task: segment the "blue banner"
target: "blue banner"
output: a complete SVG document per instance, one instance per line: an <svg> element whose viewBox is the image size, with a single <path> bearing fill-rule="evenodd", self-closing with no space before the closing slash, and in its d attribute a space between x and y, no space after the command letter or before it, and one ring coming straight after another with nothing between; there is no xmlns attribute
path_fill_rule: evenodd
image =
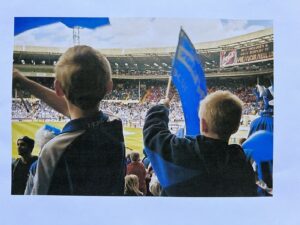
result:
<svg viewBox="0 0 300 225"><path fill-rule="evenodd" d="M163 159L163 157L159 154L147 148L145 148L145 150L153 168L155 172L162 187L165 188L172 186L190 179L196 176L200 175L200 173L198 170L190 169L180 166Z"/></svg>
<svg viewBox="0 0 300 225"><path fill-rule="evenodd" d="M179 93L183 109L186 126L186 135L190 136L194 136L200 134L200 121L198 116L198 112L200 101L207 95L205 75L201 65L200 59L192 43L182 28L180 31L179 40L175 56L173 61L172 74L172 80Z"/></svg>
<svg viewBox="0 0 300 225"><path fill-rule="evenodd" d="M17 35L28 30L38 27L51 24L60 22L70 28L73 28L77 26L84 28L94 29L98 27L110 24L109 19L107 18L89 18L57 17L15 17L14 35L16 36Z"/></svg>

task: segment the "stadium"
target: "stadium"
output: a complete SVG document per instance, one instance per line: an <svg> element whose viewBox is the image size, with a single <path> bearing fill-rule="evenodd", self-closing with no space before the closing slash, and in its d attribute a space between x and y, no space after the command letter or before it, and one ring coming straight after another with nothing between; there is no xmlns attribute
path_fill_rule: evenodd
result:
<svg viewBox="0 0 300 225"><path fill-rule="evenodd" d="M143 147L141 130L147 110L165 96L168 79L172 68L172 62L176 49L176 45L171 48L97 49L109 59L113 74L114 90L101 102L100 109L116 115L122 119L124 128L125 142L127 149L142 152ZM239 96L243 103L243 118L238 132L231 137L230 142L237 143L240 138L247 137L250 122L256 118L262 107L256 100L252 90L257 83L268 87L273 84L273 28L255 32L218 41L194 44L205 72L208 94L217 90L228 90ZM62 128L68 119L25 91L20 91L13 87L12 100L13 159L17 156L16 141L19 136L27 135L33 138L37 129L46 123ZM53 89L54 75L54 67L60 56L66 49L62 48L27 46L15 46L13 56L14 67L21 71L25 76L46 86ZM170 119L170 128L172 132L176 133L178 129L184 126L184 119L180 99L174 87L170 89L175 95L171 102ZM35 148L34 155L39 151Z"/></svg>

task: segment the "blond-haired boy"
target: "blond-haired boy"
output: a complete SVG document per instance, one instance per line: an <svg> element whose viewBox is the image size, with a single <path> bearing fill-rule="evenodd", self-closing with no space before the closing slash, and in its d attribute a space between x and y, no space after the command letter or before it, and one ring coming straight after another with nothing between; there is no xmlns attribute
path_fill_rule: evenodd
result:
<svg viewBox="0 0 300 225"><path fill-rule="evenodd" d="M200 124L202 135L199 135L194 138L179 138L168 130L169 100L160 105L155 106L148 111L143 131L144 135L144 142L149 158L163 188L163 195L174 196L256 196L256 191L255 176L251 166L244 155L242 148L238 145L228 145L229 137L238 130L242 111L242 103L238 97L227 91L218 91L207 96L201 103L199 113L201 119Z"/></svg>
<svg viewBox="0 0 300 225"><path fill-rule="evenodd" d="M121 120L111 115L108 115L99 110L99 104L107 92L111 92L112 86L111 69L108 60L96 50L88 46L75 46L67 50L60 58L55 68L56 79L55 80L55 91L47 88L23 76L16 70L14 70L13 77L15 82L25 89L44 101L58 111L72 119L63 128L62 133L47 143L43 148L38 162L36 176L31 194L68 195L122 195L124 189L125 161L124 140Z"/></svg>

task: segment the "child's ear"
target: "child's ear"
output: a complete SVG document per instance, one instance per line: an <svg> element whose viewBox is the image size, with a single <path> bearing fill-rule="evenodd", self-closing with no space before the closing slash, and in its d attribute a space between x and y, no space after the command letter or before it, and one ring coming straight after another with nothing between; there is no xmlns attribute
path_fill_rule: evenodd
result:
<svg viewBox="0 0 300 225"><path fill-rule="evenodd" d="M113 81L112 80L108 81L108 82L106 86L106 94L108 94L112 91L113 87Z"/></svg>
<svg viewBox="0 0 300 225"><path fill-rule="evenodd" d="M64 95L64 93L60 83L58 80L56 80L54 81L54 85L55 91L57 96L63 97Z"/></svg>

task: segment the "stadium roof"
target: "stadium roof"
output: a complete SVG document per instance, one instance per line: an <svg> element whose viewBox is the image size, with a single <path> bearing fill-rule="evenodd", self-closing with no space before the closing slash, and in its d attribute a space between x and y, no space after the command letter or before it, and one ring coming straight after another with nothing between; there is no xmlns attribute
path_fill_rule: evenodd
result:
<svg viewBox="0 0 300 225"><path fill-rule="evenodd" d="M199 43L194 44L196 49L209 52L218 51L225 49L249 46L259 44L273 42L273 28L270 28L262 30L256 32L250 33L243 35L218 41L207 42ZM171 53L176 51L176 46L169 48L142 48L120 49L122 48L116 49L99 49L103 54L108 56L121 55L133 55L158 54L162 55ZM13 47L15 52L24 52L56 54L62 54L67 48L44 47L32 46L21 46L17 45Z"/></svg>

